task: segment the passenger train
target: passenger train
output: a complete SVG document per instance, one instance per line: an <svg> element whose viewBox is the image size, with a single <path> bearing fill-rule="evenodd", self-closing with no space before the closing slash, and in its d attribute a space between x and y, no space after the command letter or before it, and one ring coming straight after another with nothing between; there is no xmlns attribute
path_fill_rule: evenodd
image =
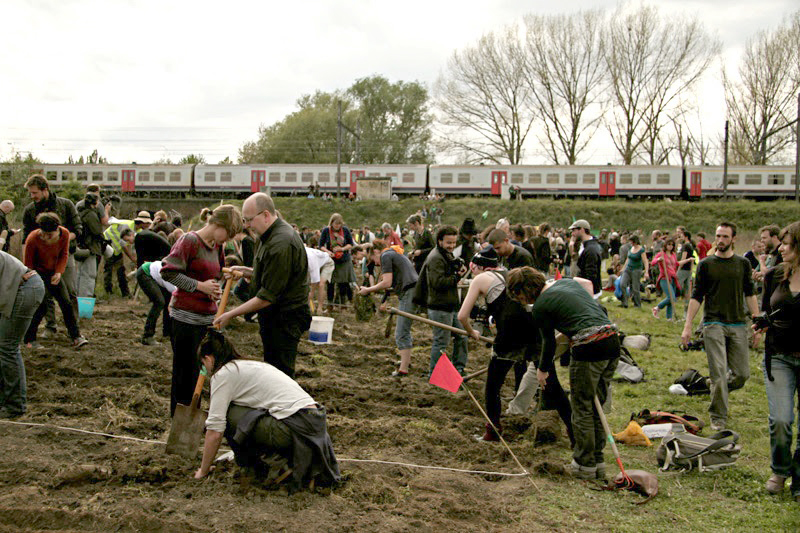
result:
<svg viewBox="0 0 800 533"><path fill-rule="evenodd" d="M393 193L403 196L432 192L456 196L501 196L512 187L525 197L569 197L590 198L613 197L665 197L694 199L721 196L723 192L723 168L719 166L630 166L616 165L594 166L482 165L368 165L346 164L341 166L341 191L357 193L357 179L363 177L391 177ZM167 165L111 164L101 165L42 164L33 171L43 174L55 188L71 179L81 183L96 183L107 191L139 196L231 195L242 196L258 191L267 191L274 195L308 194L309 186L318 185L322 193L336 193L336 164L219 164ZM728 194L738 197L759 198L790 197L794 195L796 175L792 166L731 166L728 170ZM0 182L9 178L11 169L0 164Z"/></svg>

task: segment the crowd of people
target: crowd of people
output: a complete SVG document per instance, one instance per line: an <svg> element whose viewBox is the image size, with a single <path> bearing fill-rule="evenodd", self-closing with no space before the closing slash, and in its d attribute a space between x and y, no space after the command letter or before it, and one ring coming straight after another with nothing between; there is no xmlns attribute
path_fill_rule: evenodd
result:
<svg viewBox="0 0 800 533"><path fill-rule="evenodd" d="M56 335L55 302L75 350L90 342L80 332L77 297L95 297L99 265L104 267L103 287L110 298L116 277L120 297L130 296L130 276L151 302L140 340L146 346L169 340L173 355L170 416L179 404L189 404L202 365L211 376L211 398L202 464L194 476L208 476L223 436L232 445L238 464L258 470L263 452L283 454L295 466L291 481L298 488L312 479L327 485L341 480L322 408L294 381L298 343L316 314L336 313L356 297L383 292L382 309L393 294L399 310L412 314L423 308L433 326L427 373L431 374L445 352L458 372L465 374L469 356L468 339L491 333L494 339L484 392L488 424L480 440L497 441L503 432L500 391L509 371L514 369L515 395L506 413L525 413L538 387L545 401L557 410L569 436L573 457L566 470L580 479L605 479L604 432L592 399L605 403L620 351L619 329L607 315L605 293L613 293L621 307L642 308L644 300L653 302L652 317L674 320L682 302L686 311L681 343L695 336L694 318L703 307L702 336L710 373L710 420L714 431L729 427L729 391L743 387L750 376L748 350L766 335L764 372L768 394L772 474L765 486L770 493L781 492L790 477L792 494L800 501L800 448L791 453L795 403L800 377L800 355L790 338L800 300L800 223L765 226L745 255L736 254L737 225L720 221L711 240L680 225L672 231L594 230L586 218L567 226L512 224L506 217L481 229L468 217L457 227L441 223L441 207L422 208L401 224L382 223L375 233L367 225L352 229L339 213L332 213L324 228L299 227L283 219L270 196L255 192L239 208L226 204L200 212L201 228L184 230L181 217L141 210L133 219L121 219L93 184L77 205L53 192L44 176L34 174L26 183L32 202L24 208L21 260L9 254L11 201L0 202L0 418L16 418L26 411L26 382L20 344L32 350L43 347L39 339ZM227 337L217 332L237 317L258 322L264 362L242 359ZM407 380L412 362L412 318L399 316L394 330L399 363L392 376ZM233 277L238 304L217 312L223 284ZM569 358L569 398L557 378L554 360ZM156 334L159 317L162 321L160 341ZM463 328L467 335L454 334L452 328Z"/></svg>

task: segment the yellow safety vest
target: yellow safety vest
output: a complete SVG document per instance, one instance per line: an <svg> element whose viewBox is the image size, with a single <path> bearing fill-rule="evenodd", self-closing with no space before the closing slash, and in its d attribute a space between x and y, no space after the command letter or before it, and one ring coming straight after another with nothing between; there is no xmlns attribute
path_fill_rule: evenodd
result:
<svg viewBox="0 0 800 533"><path fill-rule="evenodd" d="M115 255L122 253L122 250L125 245L120 235L122 231L126 226L133 230L135 229L134 220L120 220L110 225L103 233L104 237L111 242L111 246Z"/></svg>

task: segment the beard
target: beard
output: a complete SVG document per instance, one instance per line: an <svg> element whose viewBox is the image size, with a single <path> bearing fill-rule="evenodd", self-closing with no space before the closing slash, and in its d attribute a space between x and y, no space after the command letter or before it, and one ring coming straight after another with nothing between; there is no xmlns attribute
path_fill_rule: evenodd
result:
<svg viewBox="0 0 800 533"><path fill-rule="evenodd" d="M717 243L716 247L717 251L725 253L726 252L730 249L732 244Z"/></svg>

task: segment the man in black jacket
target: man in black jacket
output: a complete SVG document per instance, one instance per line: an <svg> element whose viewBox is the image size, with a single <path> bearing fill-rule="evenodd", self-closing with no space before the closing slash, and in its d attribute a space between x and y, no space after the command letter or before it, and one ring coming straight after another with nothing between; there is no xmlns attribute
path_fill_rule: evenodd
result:
<svg viewBox="0 0 800 533"><path fill-rule="evenodd" d="M590 233L590 224L585 220L581 219L574 222L569 228L576 237L582 242L577 265L580 277L590 280L593 286L595 300L599 297L602 291L601 273L602 251L601 246L597 240Z"/></svg>
<svg viewBox="0 0 800 533"><path fill-rule="evenodd" d="M59 216L61 223L70 233L69 255L66 268L62 277L65 283L76 317L78 312L77 301L77 270L74 257L76 249L77 239L82 235L83 227L74 204L69 199L58 197L54 192L50 191L48 180L42 175L36 174L29 177L25 184L33 203L27 205L23 213L23 243L27 238L29 234L39 228L35 220L40 213L47 212L53 212ZM48 303L46 330L54 334L56 328L55 319L55 310L52 298L46 292L45 299Z"/></svg>
<svg viewBox="0 0 800 533"><path fill-rule="evenodd" d="M453 226L443 226L437 233L437 247L430 252L424 265L425 275L420 278L425 280L427 288L427 297L428 319L455 327L460 327L456 314L461 306L457 287L458 282L467 273L467 268L463 261L456 259L453 255L459 231ZM430 372L432 372L440 357L442 350L446 351L452 336L451 332L438 327L433 327L433 337L430 360ZM456 334L453 338L453 351L448 355L456 369L462 374L467 363L467 338Z"/></svg>

